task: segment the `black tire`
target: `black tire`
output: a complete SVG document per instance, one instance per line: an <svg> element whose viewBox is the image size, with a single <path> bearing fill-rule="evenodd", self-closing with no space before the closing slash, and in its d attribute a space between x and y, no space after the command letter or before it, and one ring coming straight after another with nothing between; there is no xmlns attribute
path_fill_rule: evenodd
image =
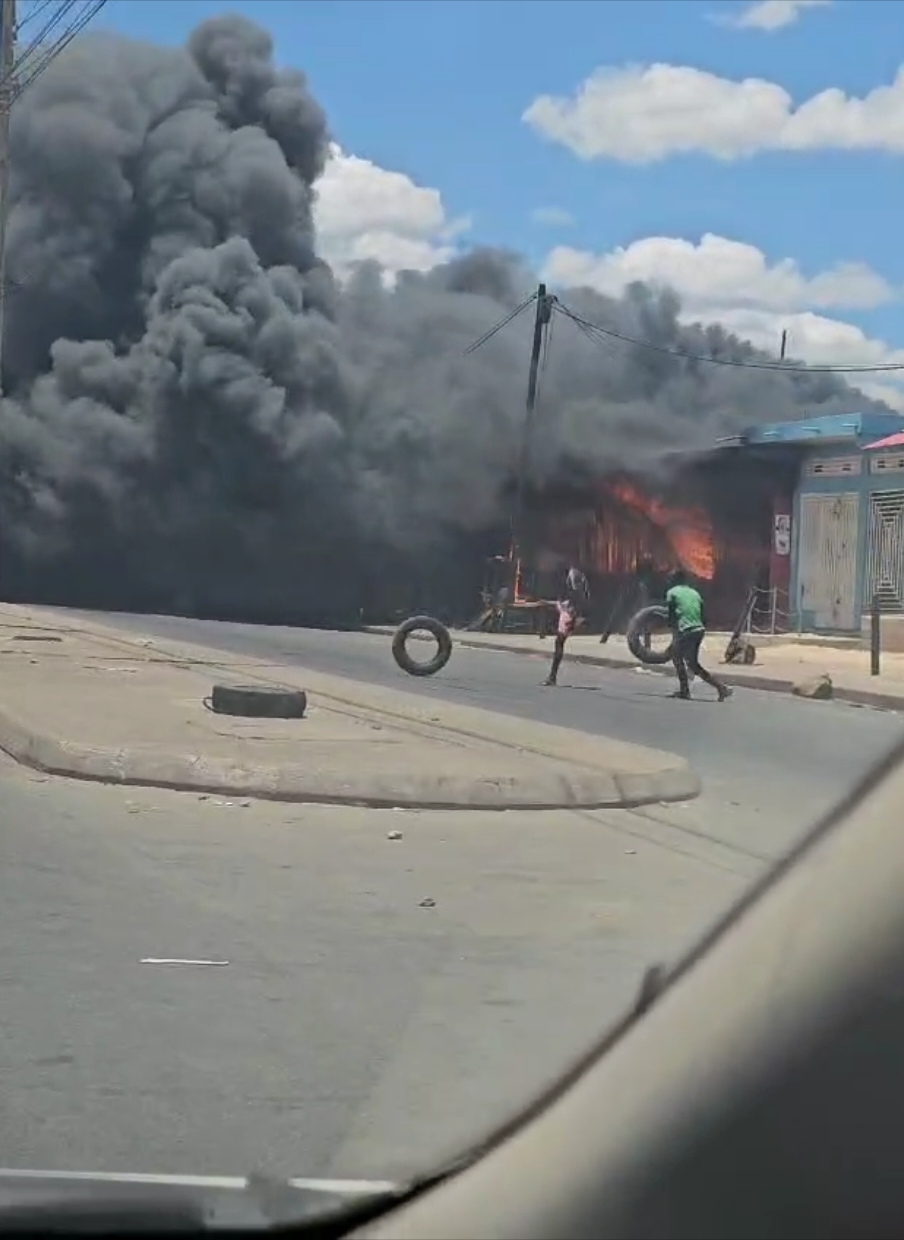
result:
<svg viewBox="0 0 904 1240"><path fill-rule="evenodd" d="M627 628L626 641L633 656L642 663L649 665L663 665L672 662L672 642L663 650L645 649L644 636L649 629L661 627L668 622L668 609L662 605L651 605L641 609L632 617Z"/></svg>
<svg viewBox="0 0 904 1240"><path fill-rule="evenodd" d="M451 635L445 625L430 616L421 615L409 618L400 625L393 636L392 647L393 658L401 670L412 676L427 677L434 675L445 667L451 657L453 646ZM407 648L408 637L417 632L427 632L437 641L438 649L434 657L428 661L420 662L411 658Z"/></svg>
<svg viewBox="0 0 904 1240"><path fill-rule="evenodd" d="M209 707L214 713L243 717L292 719L303 719L307 705L307 697L304 690L289 687L271 686L216 684L213 688L209 701Z"/></svg>

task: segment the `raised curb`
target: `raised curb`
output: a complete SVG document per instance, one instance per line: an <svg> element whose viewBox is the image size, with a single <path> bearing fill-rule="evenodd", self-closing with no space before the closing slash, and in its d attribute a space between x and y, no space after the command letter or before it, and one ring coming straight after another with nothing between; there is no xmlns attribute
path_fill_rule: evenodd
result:
<svg viewBox="0 0 904 1240"><path fill-rule="evenodd" d="M832 701L885 710L904 711L904 693L899 694L833 685ZM795 681L785 678L762 676L738 676L723 671L720 666L719 678L731 686L770 692L791 694ZM566 653L565 662L628 671L643 666L643 670L659 675L669 675L668 669L652 665L642 665L624 660L580 653ZM541 650L506 645L505 643L476 641L453 633L453 643L469 649L484 650L534 657L545 653ZM382 636L393 635L396 629L386 626L365 626L362 631ZM413 640L433 640L414 633Z"/></svg>
<svg viewBox="0 0 904 1240"><path fill-rule="evenodd" d="M136 749L112 750L65 742L37 732L0 709L0 749L20 764L47 774L122 786L138 786L285 802L391 808L483 810L536 810L630 808L652 803L690 800L700 795L700 779L684 764L648 773L593 772L576 767L573 773L539 770L525 778L474 779L431 776L425 773L370 775L358 783L354 777L315 776L300 765L244 767L223 759Z"/></svg>

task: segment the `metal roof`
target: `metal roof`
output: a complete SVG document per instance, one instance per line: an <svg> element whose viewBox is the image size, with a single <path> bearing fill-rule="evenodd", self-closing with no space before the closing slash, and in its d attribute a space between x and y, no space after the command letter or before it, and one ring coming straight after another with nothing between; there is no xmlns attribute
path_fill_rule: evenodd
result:
<svg viewBox="0 0 904 1240"><path fill-rule="evenodd" d="M904 416L896 414L849 413L851 414L827 415L799 421L770 423L748 428L740 437L743 443L764 445L772 443L793 444L802 444L814 441L855 441L879 439L899 432L904 432Z"/></svg>

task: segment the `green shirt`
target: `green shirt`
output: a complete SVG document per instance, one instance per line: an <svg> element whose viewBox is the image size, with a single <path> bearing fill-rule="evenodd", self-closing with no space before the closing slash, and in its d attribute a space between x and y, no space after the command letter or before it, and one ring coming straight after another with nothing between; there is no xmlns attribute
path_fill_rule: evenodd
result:
<svg viewBox="0 0 904 1240"><path fill-rule="evenodd" d="M690 632L704 629L703 610L703 601L699 592L694 588L688 585L677 585L670 588L666 594L666 600L676 617L679 632Z"/></svg>

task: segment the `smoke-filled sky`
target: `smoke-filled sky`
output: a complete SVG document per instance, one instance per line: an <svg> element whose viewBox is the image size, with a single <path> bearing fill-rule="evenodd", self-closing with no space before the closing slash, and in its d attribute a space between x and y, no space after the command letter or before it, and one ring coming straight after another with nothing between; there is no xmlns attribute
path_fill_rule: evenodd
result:
<svg viewBox="0 0 904 1240"><path fill-rule="evenodd" d="M342 286L318 257L311 210L334 133L301 74L275 70L269 34L241 17L205 21L177 51L101 33L83 35L25 92L14 108L8 311L0 453L0 535L32 576L53 572L63 582L105 580L106 597L202 595L213 605L255 588L301 598L326 588L324 573L385 547L416 553L492 526L519 447L531 326L528 312L467 357L464 348L530 293L536 278L514 255L480 250L426 274L403 274L390 290L375 269L362 269ZM837 377L784 375L690 364L624 345L600 348L558 317L542 378L535 469L541 477L638 461L665 446L699 446L752 422L870 407ZM619 302L582 290L559 290L563 302L589 319L651 341L702 353L744 349L720 330L681 327L677 298L635 287Z"/></svg>

